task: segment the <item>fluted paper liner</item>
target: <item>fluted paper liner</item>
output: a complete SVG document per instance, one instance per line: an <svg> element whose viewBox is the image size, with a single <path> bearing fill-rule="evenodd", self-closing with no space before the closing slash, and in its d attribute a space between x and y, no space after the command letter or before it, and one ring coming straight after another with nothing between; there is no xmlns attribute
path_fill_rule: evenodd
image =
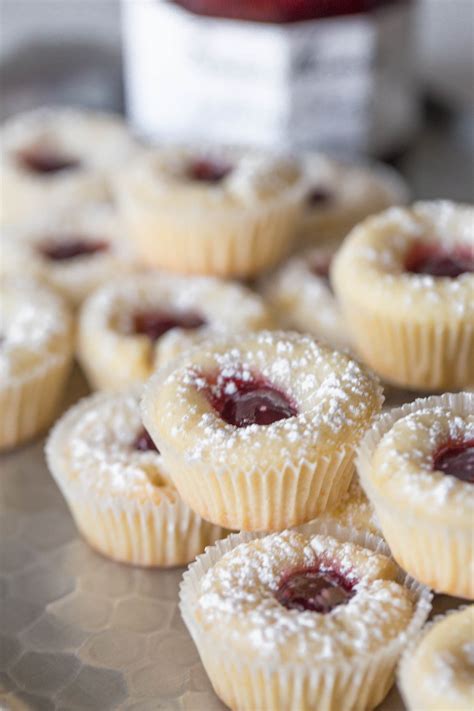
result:
<svg viewBox="0 0 474 711"><path fill-rule="evenodd" d="M222 556L240 544L262 537L267 534L240 533L232 535L211 547L192 564L184 575L180 590L180 608L183 619L198 649L203 664L217 694L232 709L242 711L270 710L275 711L300 711L314 709L320 711L365 711L372 709L384 698L393 682L395 666L403 649L422 627L431 609L431 592L400 570L396 580L409 589L416 601L412 620L404 632L380 649L377 655L360 655L352 659L310 660L306 663L278 663L267 659L249 660L227 645L220 647L215 635L210 635L195 617L194 610L200 591L201 580L208 570L214 566ZM335 523L316 521L297 529L307 535L328 534L342 541L350 541L389 556L388 548L383 540L367 533L351 531Z"/></svg>
<svg viewBox="0 0 474 711"><path fill-rule="evenodd" d="M93 548L104 555L118 561L143 566L174 566L187 564L211 544L229 533L222 528L204 521L181 501L177 493L173 501L165 497L159 502L146 502L131 495L127 496L113 495L82 485L80 478L71 481L60 450L62 432L55 427L46 447L47 462L51 473L67 502L79 531Z"/></svg>
<svg viewBox="0 0 474 711"><path fill-rule="evenodd" d="M41 433L50 425L57 413L66 380L72 364L72 355L70 345L62 353L52 354L46 354L42 363L24 375L5 378L0 388L0 450L7 449L23 443Z"/></svg>
<svg viewBox="0 0 474 711"><path fill-rule="evenodd" d="M395 505L374 486L371 473L372 469L371 463L374 452L382 438L398 420L423 408L443 407L459 415L472 414L474 407L474 393L447 394L420 399L388 412L377 419L363 437L358 448L356 464L362 485L373 505L383 534L396 561L414 577L437 591L470 599L474 599L474 584L472 564L474 557L472 528L468 531L454 520L449 526L436 521L427 510L427 516L412 515L408 506L404 516L399 505Z"/></svg>
<svg viewBox="0 0 474 711"><path fill-rule="evenodd" d="M296 227L300 212L301 189L288 189L277 199L243 209L237 214L232 210L209 211L204 207L184 214L161 202L156 204L145 195L137 196L136 191L127 189L127 182L117 182L117 191L119 203L133 239L144 261L151 266L163 268L186 274L214 275L224 277L251 277L279 262L289 250L296 238Z"/></svg>
<svg viewBox="0 0 474 711"><path fill-rule="evenodd" d="M436 391L462 388L472 384L474 377L474 368L472 359L473 347L473 333L462 319L453 320L445 323L428 321L414 321L395 317L388 313L378 311L376 304L371 311L359 304L353 304L345 297L343 310L347 322L351 327L354 342L363 360L390 384L419 391L428 390Z"/></svg>
<svg viewBox="0 0 474 711"><path fill-rule="evenodd" d="M307 522L336 505L348 490L354 469L354 446L341 446L331 456L319 455L312 461L304 460L297 462L289 460L276 467L260 468L256 467L250 471L239 470L235 467L223 467L218 470L207 467L201 472L197 467L187 467L184 459L166 452L165 460L172 479L184 501L205 519L234 530L276 531Z"/></svg>
<svg viewBox="0 0 474 711"><path fill-rule="evenodd" d="M188 564L209 545L226 535L227 531L203 520L186 506L177 495L175 503L164 501L160 504L149 504L134 500L102 496L90 491L82 491L79 486L72 486L55 478L68 504L77 526L83 536L94 549L106 556L118 561L148 567L167 567Z"/></svg>

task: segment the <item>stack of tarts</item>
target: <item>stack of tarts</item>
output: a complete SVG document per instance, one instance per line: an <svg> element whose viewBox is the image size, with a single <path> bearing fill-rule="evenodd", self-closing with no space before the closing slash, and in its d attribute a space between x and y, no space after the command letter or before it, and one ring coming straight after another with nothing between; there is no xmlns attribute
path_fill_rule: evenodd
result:
<svg viewBox="0 0 474 711"><path fill-rule="evenodd" d="M250 150L140 147L117 119L86 112L44 110L9 122L4 131L2 159L5 185L0 348L1 385L0 448L10 448L48 428L57 413L74 350L92 388L101 391L78 402L55 423L45 447L48 464L82 535L97 551L120 562L153 567L191 564L181 586L181 611L218 696L233 709L244 711L368 711L382 701L392 684L400 656L399 683L409 710L472 708L472 606L422 630L430 610L430 590L474 600L474 394L474 345L473 208L446 202L419 203L405 208L406 188L387 170L346 166L314 154L300 161ZM377 374L387 383L416 391L467 390L421 399L381 414L383 397ZM226 277L257 279L259 293ZM38 220L40 205L48 214Z"/></svg>

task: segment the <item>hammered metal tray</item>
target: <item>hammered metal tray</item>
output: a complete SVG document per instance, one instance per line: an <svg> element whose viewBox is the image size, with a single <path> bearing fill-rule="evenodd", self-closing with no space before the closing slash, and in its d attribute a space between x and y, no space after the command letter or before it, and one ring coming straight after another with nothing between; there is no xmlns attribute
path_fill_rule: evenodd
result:
<svg viewBox="0 0 474 711"><path fill-rule="evenodd" d="M47 470L43 453L44 440L40 440L0 458L0 594L1 598L0 675L0 709L32 709L36 711L75 711L119 709L130 711L222 711L226 708L216 697L204 671L193 643L181 619L178 607L178 591L183 569L149 570L113 563L95 553L79 536L63 499ZM72 375L66 406L87 393L87 387L77 368ZM395 687L379 709L385 711L402 711L403 707ZM453 599L439 597L436 601L437 611L453 605ZM393 405L406 400L406 393L390 392Z"/></svg>

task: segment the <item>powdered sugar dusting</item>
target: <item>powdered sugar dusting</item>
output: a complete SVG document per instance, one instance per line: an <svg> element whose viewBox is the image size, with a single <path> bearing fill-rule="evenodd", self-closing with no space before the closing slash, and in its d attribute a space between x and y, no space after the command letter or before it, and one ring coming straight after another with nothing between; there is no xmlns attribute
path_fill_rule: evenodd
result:
<svg viewBox="0 0 474 711"><path fill-rule="evenodd" d="M355 442L380 407L381 396L377 381L360 365L343 354L332 351L309 337L279 332L260 332L243 338L218 341L185 358L165 377L158 391L160 414L159 430L165 446L173 439L179 447L183 437L190 437L184 456L190 461L196 461L203 458L217 462L239 461L244 447L249 457L253 450L259 450L259 459L272 455L263 450L273 442L280 451L291 450L293 456L304 459L310 450L321 442L340 441L344 443ZM219 373L226 379L262 377L281 391L297 406L298 415L277 421L263 428L256 424L239 429L222 421L205 395L209 375L212 381ZM154 386L152 381L146 390L150 395Z"/></svg>
<svg viewBox="0 0 474 711"><path fill-rule="evenodd" d="M245 288L215 278L205 277L186 278L178 276L171 276L161 272L150 272L111 282L101 289L94 300L94 307L105 326L114 327L120 332L125 334L130 333L130 321L134 310L168 310L180 313L192 309L202 313L207 323L205 329L217 332L232 329L244 330L248 328L258 327L269 318L268 311L260 298Z"/></svg>
<svg viewBox="0 0 474 711"><path fill-rule="evenodd" d="M474 237L474 208L445 201L417 203L410 208L392 208L363 222L355 228L336 258L333 272L337 289L344 295L344 285L350 274L357 280L354 284L363 283L365 298L373 299L395 300L403 309L425 306L441 319L445 313L454 314L457 318L474 314L474 303L472 296L474 277L473 273L464 273L456 278L441 278L426 274L417 274L406 271L405 262L408 254L415 245L432 244L448 250L460 247L472 249Z"/></svg>
<svg viewBox="0 0 474 711"><path fill-rule="evenodd" d="M302 172L297 162L289 157L269 154L264 151L250 151L228 147L207 147L187 148L182 145L152 151L141 161L136 164L137 175L146 176L152 173L153 179L148 186L152 183L156 192L169 195L172 200L186 199L198 195L204 204L212 205L217 203L234 205L259 202L277 198L286 192L296 192L302 196L304 189L304 181ZM190 178L189 165L196 161L209 161L218 165L228 165L230 169L221 180L211 184Z"/></svg>
<svg viewBox="0 0 474 711"><path fill-rule="evenodd" d="M56 296L33 283L25 281L2 282L0 300L0 375L5 378L25 372L38 365L47 357L55 353L60 347L64 349L70 338L70 318L65 308Z"/></svg>
<svg viewBox="0 0 474 711"><path fill-rule="evenodd" d="M412 605L409 594L398 583L386 578L385 557L351 543L341 543L330 537L318 535L308 538L291 530L240 545L224 556L202 579L196 611L201 621L212 631L218 629L221 643L224 634L230 645L246 648L251 655L291 662L308 661L313 655L322 660L372 653L400 633L408 624L412 614ZM335 570L353 580L355 595L346 604L336 607L328 614L290 610L280 605L274 595L283 576L294 570L318 565L325 570Z"/></svg>
<svg viewBox="0 0 474 711"><path fill-rule="evenodd" d="M335 249L318 247L304 252L293 257L275 272L267 276L262 284L263 293L278 314L281 326L295 329L325 339L335 347L348 347L349 339L342 315L330 286L327 273Z"/></svg>
<svg viewBox="0 0 474 711"><path fill-rule="evenodd" d="M80 402L68 415L72 420L64 446L71 470L70 474L71 478L80 477L82 484L93 489L98 487L111 494L132 492L139 490L151 496L160 488L166 495L165 489L171 488L164 473L160 454L155 451L141 451L134 448L134 442L142 430L139 404L141 389L137 389L121 394L98 394Z"/></svg>
<svg viewBox="0 0 474 711"><path fill-rule="evenodd" d="M374 453L374 474L381 483L385 482L397 497L418 505L422 505L429 509L443 510L449 502L457 508L459 516L463 512L472 516L474 512L474 491L472 485L434 470L433 463L434 456L438 449L450 442L462 442L474 439L474 414L462 416L451 412L442 407L422 408L399 419L383 437Z"/></svg>

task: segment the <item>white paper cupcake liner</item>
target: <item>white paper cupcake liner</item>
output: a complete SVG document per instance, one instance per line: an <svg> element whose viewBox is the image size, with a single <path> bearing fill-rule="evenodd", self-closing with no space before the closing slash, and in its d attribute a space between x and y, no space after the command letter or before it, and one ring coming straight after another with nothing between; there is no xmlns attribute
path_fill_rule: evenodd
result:
<svg viewBox="0 0 474 711"><path fill-rule="evenodd" d="M456 521L449 525L444 525L431 516L429 510L425 517L413 513L408 505L406 511L402 510L399 503L394 503L375 488L372 479L372 460L374 452L382 438L398 420L422 408L443 407L458 415L466 415L474 410L474 393L446 394L419 399L388 412L378 418L361 440L356 459L356 466L363 486L374 507L384 536L397 562L414 577L438 591L469 598L474 598L473 562L474 558L474 545L472 533L462 526L456 527Z"/></svg>
<svg viewBox="0 0 474 711"><path fill-rule="evenodd" d="M51 423L57 413L66 380L69 374L72 363L72 354L69 349L64 354L46 355L43 363L25 375L20 377L6 378L0 389L0 450L7 449L23 443L44 431Z"/></svg>
<svg viewBox="0 0 474 711"><path fill-rule="evenodd" d="M408 710L413 711L423 708L424 701L417 692L421 690L419 684L417 689L409 689L408 675L412 670L412 664L413 656L418 646L434 626L447 617L465 610L468 606L463 606L449 610L443 614L437 615L426 624L419 633L412 638L404 650L399 662L397 672L397 685ZM441 711L441 706L439 706L437 711ZM414 697L416 692L416 700Z"/></svg>
<svg viewBox="0 0 474 711"><path fill-rule="evenodd" d="M67 443L71 428L78 418L91 409L91 397L99 404L107 396L96 394L80 401L55 425L48 439L45 450L48 466L70 509L79 530L91 546L103 555L121 562L144 566L174 566L188 563L204 550L206 546L225 536L228 532L203 520L185 505L173 488L167 485L152 498L141 490L135 491L132 485L126 491L116 490L109 491L106 480L91 486L90 473L82 478L82 471L72 467L69 460Z"/></svg>
<svg viewBox="0 0 474 711"><path fill-rule="evenodd" d="M180 214L177 208L172 210L167 204L155 205L145 196L137 196L125 185L118 184L117 193L122 214L129 227L131 235L144 261L149 265L187 274L215 275L225 277L251 277L274 265L284 257L295 240L295 229L300 212L301 190L288 190L286 194L268 204L252 206L235 214L234 210L209 211L204 207L198 211L190 210Z"/></svg>
<svg viewBox="0 0 474 711"><path fill-rule="evenodd" d="M175 502L164 500L159 504L122 497L114 497L83 489L78 483L72 484L60 479L50 457L52 472L68 504L77 526L83 536L93 548L102 554L115 560L135 565L151 567L166 567L183 565L189 563L208 546L227 535L227 531L203 520L185 505L176 494Z"/></svg>
<svg viewBox="0 0 474 711"><path fill-rule="evenodd" d="M372 312L351 303L346 299L345 309L346 319L352 326L353 339L365 362L371 367L386 381L396 386L418 390L445 390L465 387L474 382L474 333L467 323L460 319L447 322L422 322L399 319L390 314L377 312L376 307Z"/></svg>
<svg viewBox="0 0 474 711"><path fill-rule="evenodd" d="M239 470L235 467L222 467L217 471L209 467L189 466L184 459L161 448L167 470L184 501L205 519L234 530L267 531L276 531L307 522L336 505L348 490L354 471L354 447L342 446L330 456L322 455L316 456L314 461L303 460L298 462L287 460L278 466L264 469L256 467L250 471Z"/></svg>
<svg viewBox="0 0 474 711"><path fill-rule="evenodd" d="M180 589L180 608L183 619L198 649L203 664L219 697L233 709L241 711L290 711L315 709L323 711L366 711L373 708L384 698L393 682L395 667L402 650L419 631L429 615L432 597L430 591L400 570L396 580L411 591L416 603L412 620L404 632L387 644L375 655L360 655L351 660L335 659L326 661L310 659L307 664L299 663L283 664L269 660L256 661L247 659L227 646L220 648L214 634L210 636L206 630L196 619L194 612L200 591L201 580L208 570L216 564L220 558L240 544L261 537L266 534L241 533L232 535L210 548L193 563L183 577ZM331 535L342 541L350 541L389 556L388 548L383 540L367 533L350 531L334 523L316 521L297 529L307 535L324 534Z"/></svg>

